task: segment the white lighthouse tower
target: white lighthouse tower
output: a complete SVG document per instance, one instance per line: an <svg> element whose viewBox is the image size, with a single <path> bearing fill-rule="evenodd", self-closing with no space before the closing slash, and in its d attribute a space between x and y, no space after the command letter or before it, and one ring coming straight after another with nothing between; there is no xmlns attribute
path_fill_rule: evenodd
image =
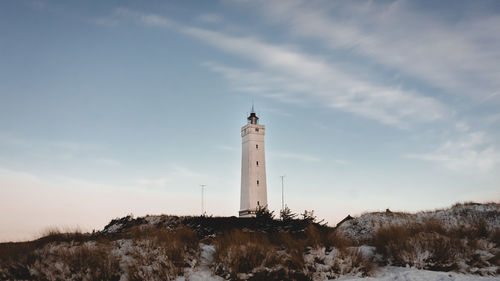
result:
<svg viewBox="0 0 500 281"><path fill-rule="evenodd" d="M260 207L267 207L267 192L264 142L265 126L258 124L258 118L252 105L252 110L248 118L248 123L241 128L242 144L242 159L241 182L241 196L239 217L254 217L256 212Z"/></svg>

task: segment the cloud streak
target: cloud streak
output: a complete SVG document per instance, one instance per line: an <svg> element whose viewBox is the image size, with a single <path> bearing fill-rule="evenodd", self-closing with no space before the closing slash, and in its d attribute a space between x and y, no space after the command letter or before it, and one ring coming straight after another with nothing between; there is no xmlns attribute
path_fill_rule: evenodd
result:
<svg viewBox="0 0 500 281"><path fill-rule="evenodd" d="M175 22L165 17L153 14L146 14L120 9L120 14L133 19L148 26L169 28L198 39L205 43L223 51L238 56L255 64L258 70L253 70L231 67L213 63L206 65L211 69L222 74L240 89L246 91L261 92L265 95L285 101L297 102L301 100L311 101L333 109L346 111L387 124L405 127L412 122L424 122L444 118L451 113L444 105L432 98L423 96L415 92L402 89L398 87L389 87L372 83L361 79L344 71L333 63L322 57L306 53L293 46L272 44L253 36L233 36L223 32L183 25Z"/></svg>
<svg viewBox="0 0 500 281"><path fill-rule="evenodd" d="M446 90L452 94L467 95L471 98L484 97L500 101L497 95L490 96L492 92L497 92L500 87L500 67L498 63L500 55L500 16L497 15L471 19L463 18L454 22L447 22L440 17L436 17L412 7L413 2L401 0L388 3L374 2L358 2L348 1L331 3L331 1L289 1L281 3L267 1L257 9L270 21L291 27L286 31L297 37L316 40L332 50L345 50L370 60L382 66L405 74Z"/></svg>
<svg viewBox="0 0 500 281"><path fill-rule="evenodd" d="M463 37L457 28L429 16L410 12L407 1L400 1L389 4L359 4L353 3L334 4L290 1L285 4L265 3L266 11L262 13L272 21L287 26L289 33L299 38L314 39L321 42L333 51L348 51L352 54L369 59L380 67L401 73L423 82L463 96L470 94L494 101L500 85L497 78L500 70L494 62L500 58L500 51L493 47L500 45L498 38L490 36L500 20L494 17L479 20L462 22L456 25L465 30ZM345 68L329 56L314 55L295 45L272 43L256 36L236 36L222 30L214 30L181 24L163 16L121 9L119 15L148 26L166 28L197 39L210 46L250 62L251 66L237 67L215 62L206 62L201 65L223 76L235 90L257 94L283 102L304 105L322 106L350 113L400 128L408 128L417 123L443 120L451 123L464 134L468 134L469 126L454 120L455 111L435 98L417 91L389 84L368 71L366 75L359 75ZM492 144L485 148L479 146L461 147L459 140L446 143L429 153L409 153L405 157L433 162L454 170L468 169L470 163L483 171L489 171L496 166L497 151ZM477 43L477 39L483 39L493 44L482 52L484 46ZM315 160L294 155L281 155L285 157L311 161ZM343 12L354 17L333 16ZM473 138L473 132L463 138ZM339 11L329 14L334 8Z"/></svg>
<svg viewBox="0 0 500 281"><path fill-rule="evenodd" d="M410 154L404 155L408 158L432 162L453 171L462 172L467 174L479 172L480 173L488 173L498 168L500 164L500 152L491 143L487 138L485 132L470 132L455 140L450 140L445 142L438 148L436 150L429 153L415 154Z"/></svg>
<svg viewBox="0 0 500 281"><path fill-rule="evenodd" d="M410 122L417 121L431 121L443 118L449 114L445 106L434 99L420 95L417 93L397 88L375 85L348 74L322 58L304 53L291 47L266 43L255 37L235 37L219 32L190 27L182 27L182 31L220 49L240 56L255 62L263 69L262 73L257 72L254 76L273 77L266 82L278 81L295 86L294 90L303 89L295 92L308 99L312 98L318 102L332 108L350 112L388 124L403 126ZM225 76L242 80L241 76L233 76L227 72ZM284 87L283 92L293 90L289 87ZM228 68L218 67L217 71L224 71ZM246 84L251 86L251 81L246 80ZM237 72L249 71L241 69Z"/></svg>
<svg viewBox="0 0 500 281"><path fill-rule="evenodd" d="M280 158L287 159L303 161L308 162L317 162L321 161L321 159L317 157L306 154L302 154L286 152L277 152L270 154Z"/></svg>

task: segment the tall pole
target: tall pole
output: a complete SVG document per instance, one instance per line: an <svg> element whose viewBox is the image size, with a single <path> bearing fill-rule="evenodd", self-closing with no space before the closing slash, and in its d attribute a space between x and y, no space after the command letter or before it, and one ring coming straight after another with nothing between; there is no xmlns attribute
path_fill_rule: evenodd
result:
<svg viewBox="0 0 500 281"><path fill-rule="evenodd" d="M201 186L201 215L204 215L205 211L204 210L204 187L207 185L203 184L199 186Z"/></svg>
<svg viewBox="0 0 500 281"><path fill-rule="evenodd" d="M285 175L281 175L283 176L279 176L281 177L282 189L282 211L284 211L284 179Z"/></svg>

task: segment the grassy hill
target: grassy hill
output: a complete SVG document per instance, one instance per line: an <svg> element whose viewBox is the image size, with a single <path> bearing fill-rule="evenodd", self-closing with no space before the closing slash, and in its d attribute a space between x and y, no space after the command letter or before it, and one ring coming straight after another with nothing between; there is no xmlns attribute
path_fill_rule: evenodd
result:
<svg viewBox="0 0 500 281"><path fill-rule="evenodd" d="M482 204L469 203L456 205L448 209L413 214L386 212L368 213L356 218L349 217L336 227L329 227L316 222L314 216L305 214L300 220L290 215L284 220L273 219L271 214L263 212L256 218L214 217L183 217L163 215L134 218L130 216L113 220L101 231L90 233L63 233L54 231L34 241L0 244L0 280L225 280L326 280L348 275L359 277L373 275L379 267L392 266L409 266L419 269L450 271L480 275L500 275L500 203Z"/></svg>

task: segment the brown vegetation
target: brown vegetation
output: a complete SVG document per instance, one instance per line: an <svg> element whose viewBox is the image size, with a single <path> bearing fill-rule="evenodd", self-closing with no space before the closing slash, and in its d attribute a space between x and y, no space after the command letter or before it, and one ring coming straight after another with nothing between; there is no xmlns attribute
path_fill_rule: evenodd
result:
<svg viewBox="0 0 500 281"><path fill-rule="evenodd" d="M227 277L233 280L242 280L249 276L254 276L250 280L254 277L259 276L267 278L276 278L282 280L311 280L316 276L335 278L340 274L346 274L358 272L365 276L370 274L376 266L372 258L366 257L359 251L349 248L352 243L331 229L326 229L310 224L303 232L293 234L283 231L276 233L265 233L236 230L229 231L216 236L213 242L215 246L215 264L214 269L216 274ZM326 266L324 259L329 257L337 261ZM319 263L321 269L319 273L317 267ZM311 257L306 259L307 253Z"/></svg>
<svg viewBox="0 0 500 281"><path fill-rule="evenodd" d="M272 213L263 209L257 218L191 217L161 216L137 218L130 216L113 220L103 231L90 234L77 231L63 232L56 229L47 230L41 238L29 242L0 244L0 280L117 280L124 276L130 280L173 280L200 262L200 242L213 245L214 249L213 263L209 265L216 274L232 280L320 280L336 278L342 275L369 276L377 265L412 266L423 269L466 272L478 274L500 274L500 230L496 225L498 213L494 208L474 210L475 202L456 205L457 209L444 215L441 210L439 216L423 216L387 211L383 213L368 214L362 219L347 218L336 228L331 228L317 222L313 212L304 212L300 219L290 211L282 214L283 220L275 220Z"/></svg>
<svg viewBox="0 0 500 281"><path fill-rule="evenodd" d="M150 280L159 278L163 280L172 280L183 273L184 268L189 261L188 257L197 255L199 241L195 232L189 228L181 227L169 230L164 228L142 227L137 226L130 229L118 240L113 240L103 237L95 237L91 240L91 235L79 232L71 233L65 233L55 230L47 231L46 235L35 241L22 243L8 243L0 244L0 279L43 280L65 280L73 278L87 280L119 280L121 275L126 274L130 280ZM123 255L114 251L126 251L130 259L122 261ZM122 241L131 241L126 246Z"/></svg>
<svg viewBox="0 0 500 281"><path fill-rule="evenodd" d="M473 267L484 266L475 254L476 250L480 250L484 243L479 243L488 239L495 243L494 239L498 239L498 231L489 232L484 220L480 220L474 225L468 227L464 227L449 229L444 229L437 220L428 220L421 223L416 223L408 225L392 225L378 229L373 239L372 243L376 248L378 253L382 255L385 262L395 265L400 266L410 265L418 268L447 271L452 270L458 270L460 260Z"/></svg>

